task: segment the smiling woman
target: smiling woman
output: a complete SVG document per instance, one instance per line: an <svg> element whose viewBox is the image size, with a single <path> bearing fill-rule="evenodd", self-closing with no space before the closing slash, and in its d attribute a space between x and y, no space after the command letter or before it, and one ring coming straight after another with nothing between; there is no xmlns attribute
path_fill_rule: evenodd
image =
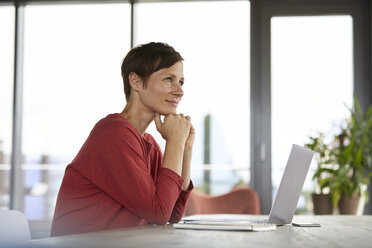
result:
<svg viewBox="0 0 372 248"><path fill-rule="evenodd" d="M150 111L154 111L158 113L163 115L170 114L176 114L177 107L184 93L182 89L183 79L183 65L181 61L180 61L168 68L162 69L156 72L149 76L148 80L143 80L136 74L134 72L129 75L130 81L134 83L130 85L139 93L140 100L148 107Z"/></svg>
<svg viewBox="0 0 372 248"><path fill-rule="evenodd" d="M176 108L183 95L182 85L184 80L183 71L183 64L181 55L168 45L160 43L151 43L137 47L136 49L132 49L122 63L122 75L124 83L124 89L127 101L127 105L123 112L126 116L129 109L145 107L149 110L163 115L170 114L176 114ZM132 91L136 91L131 102ZM133 104L142 104L144 106L133 106Z"/></svg>
<svg viewBox="0 0 372 248"><path fill-rule="evenodd" d="M53 236L120 228L125 227L151 224L164 224L168 222L177 222L182 218L188 197L193 187L190 177L190 165L195 133L190 117L182 114L177 114L177 106L183 95L181 85L183 81L183 73L182 56L166 43L152 43L132 48L122 63L122 74L127 103L123 111L119 114L111 114L99 121L95 126L81 149L73 161L67 167L58 196L51 232ZM158 144L153 137L145 132L148 126L154 119L157 129L166 142L164 158ZM164 115L164 121L160 120L160 115Z"/></svg>

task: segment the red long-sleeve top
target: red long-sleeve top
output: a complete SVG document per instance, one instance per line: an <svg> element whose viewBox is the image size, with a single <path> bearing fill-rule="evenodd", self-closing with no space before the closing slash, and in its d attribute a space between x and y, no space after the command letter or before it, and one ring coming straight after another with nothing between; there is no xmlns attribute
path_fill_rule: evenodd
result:
<svg viewBox="0 0 372 248"><path fill-rule="evenodd" d="M99 121L93 129L75 159L67 166L58 196L51 231L51 236L63 235L143 225L151 224L164 224L168 222L177 222L181 219L184 212L187 200L193 187L192 182L188 191L182 191L183 179L175 172L162 166L162 153L157 143L151 135L146 134L142 137L132 124L119 114L111 114Z"/></svg>

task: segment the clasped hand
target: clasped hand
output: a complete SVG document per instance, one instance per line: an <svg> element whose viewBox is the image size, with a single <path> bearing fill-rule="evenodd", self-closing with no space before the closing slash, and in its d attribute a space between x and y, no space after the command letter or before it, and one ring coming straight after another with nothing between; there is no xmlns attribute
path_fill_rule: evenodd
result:
<svg viewBox="0 0 372 248"><path fill-rule="evenodd" d="M195 134L195 130L192 124L191 125L191 120L190 116L185 116L182 114L172 114L166 115L162 123L159 113L156 113L154 117L155 124L158 131L167 142L171 140L178 143L185 145L185 148L192 148L194 142Z"/></svg>

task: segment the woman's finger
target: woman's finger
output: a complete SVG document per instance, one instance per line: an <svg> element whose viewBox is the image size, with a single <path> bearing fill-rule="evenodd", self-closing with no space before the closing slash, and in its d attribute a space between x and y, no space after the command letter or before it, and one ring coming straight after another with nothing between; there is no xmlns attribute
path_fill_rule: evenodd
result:
<svg viewBox="0 0 372 248"><path fill-rule="evenodd" d="M154 119L156 127L158 131L161 129L162 122L161 121L160 115L157 113L155 113Z"/></svg>

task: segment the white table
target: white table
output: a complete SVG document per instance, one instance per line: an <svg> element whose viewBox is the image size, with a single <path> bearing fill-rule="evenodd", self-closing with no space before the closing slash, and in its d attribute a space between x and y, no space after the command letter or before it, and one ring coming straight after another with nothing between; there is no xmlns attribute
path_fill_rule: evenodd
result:
<svg viewBox="0 0 372 248"><path fill-rule="evenodd" d="M135 227L122 229L90 233L33 240L24 246L27 247L110 247L137 247L168 248L183 247L187 248L210 247L232 247L236 248L241 247L294 247L298 248L307 247L321 248L342 247L353 248L372 247L372 216L294 216L294 222L316 222L321 224L321 227L305 227L279 226L276 231L262 232L232 231L186 230L174 229L172 225ZM240 217L253 217L243 215Z"/></svg>

